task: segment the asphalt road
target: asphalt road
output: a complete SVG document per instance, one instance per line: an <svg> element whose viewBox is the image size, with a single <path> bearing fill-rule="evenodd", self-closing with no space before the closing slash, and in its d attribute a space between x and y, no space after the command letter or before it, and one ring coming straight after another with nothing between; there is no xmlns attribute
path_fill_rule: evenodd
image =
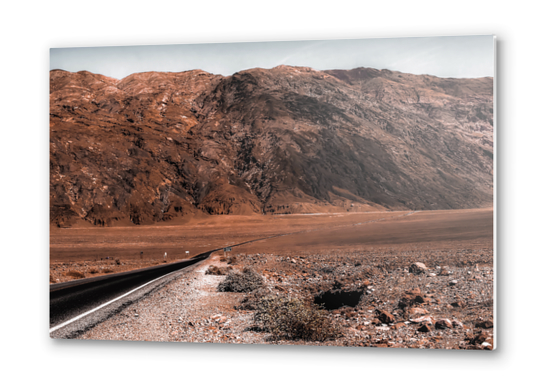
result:
<svg viewBox="0 0 542 384"><path fill-rule="evenodd" d="M207 258L216 250L212 250L201 254L189 259L169 264L156 266L110 275L55 284L50 285L50 337L55 338L71 338L82 332L115 313L147 293L161 287L174 278L185 269ZM92 310L92 312L78 319L82 315ZM146 284L146 286L133 292L137 288ZM100 307L114 300L114 303ZM169 278L159 279L168 275Z"/></svg>

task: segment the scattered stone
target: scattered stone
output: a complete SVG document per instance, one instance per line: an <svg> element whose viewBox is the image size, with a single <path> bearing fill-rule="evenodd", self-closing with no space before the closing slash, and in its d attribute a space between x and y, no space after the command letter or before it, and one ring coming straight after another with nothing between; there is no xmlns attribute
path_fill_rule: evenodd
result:
<svg viewBox="0 0 542 384"><path fill-rule="evenodd" d="M418 323L433 324L434 322L434 321L433 317L429 316L424 316L414 319L410 319L410 321L414 323Z"/></svg>
<svg viewBox="0 0 542 384"><path fill-rule="evenodd" d="M458 281L456 280L451 280L449 284L450 286L454 286L458 284Z"/></svg>
<svg viewBox="0 0 542 384"><path fill-rule="evenodd" d="M463 323L459 321L454 319L453 321L452 319L452 326L455 328L464 328L464 327Z"/></svg>
<svg viewBox="0 0 542 384"><path fill-rule="evenodd" d="M415 274L421 274L426 272L428 268L426 267L424 263L418 262L411 264L409 268L409 272Z"/></svg>
<svg viewBox="0 0 542 384"><path fill-rule="evenodd" d="M424 300L425 301L419 288L415 288L415 289L405 291L405 292L399 301L398 306L399 308L403 309L409 307L415 303L424 303Z"/></svg>
<svg viewBox="0 0 542 384"><path fill-rule="evenodd" d="M422 308L416 307L412 308L410 308L408 312L410 315L415 316L424 315L428 313L428 311Z"/></svg>
<svg viewBox="0 0 542 384"><path fill-rule="evenodd" d="M481 332L471 339L470 340L470 344L472 345L476 345L481 344L489 338L489 334L485 331L481 331Z"/></svg>
<svg viewBox="0 0 542 384"><path fill-rule="evenodd" d="M395 322L395 318L393 315L386 311L381 311L381 312L378 318L379 318L380 321L385 324L390 324Z"/></svg>
<svg viewBox="0 0 542 384"><path fill-rule="evenodd" d="M475 327L477 328L488 329L493 328L493 322L489 320L485 320L487 321L483 321L475 323Z"/></svg>
<svg viewBox="0 0 542 384"><path fill-rule="evenodd" d="M421 332L425 332L423 333L431 332L432 330L429 324L424 324L416 331Z"/></svg>
<svg viewBox="0 0 542 384"><path fill-rule="evenodd" d="M396 330L400 329L400 328L405 326L405 323L404 322L400 322L398 323L397 323L392 326L391 325L391 329Z"/></svg>
<svg viewBox="0 0 542 384"><path fill-rule="evenodd" d="M453 326L452 322L448 319L446 318L442 318L444 319L439 319L435 324L435 328L438 329L448 329L453 327Z"/></svg>

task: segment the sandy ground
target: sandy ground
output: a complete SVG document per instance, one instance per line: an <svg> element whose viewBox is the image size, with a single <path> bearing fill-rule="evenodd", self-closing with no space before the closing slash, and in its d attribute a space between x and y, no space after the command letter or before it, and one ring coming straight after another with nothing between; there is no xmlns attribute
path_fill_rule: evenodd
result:
<svg viewBox="0 0 542 384"><path fill-rule="evenodd" d="M50 282L54 283L96 276L108 273L115 273L183 259L206 251L251 240L284 234L289 235L253 243L234 249L238 252L265 252L346 249L370 249L389 246L422 248L428 245L435 247L436 242L440 248L468 245L492 244L493 213L491 209L446 211L351 213L303 215L250 216L213 216L192 219L182 225L172 226L163 225L104 228L99 227L87 228L52 229L50 237Z"/></svg>
<svg viewBox="0 0 542 384"><path fill-rule="evenodd" d="M321 342L310 342L272 338L269 333L259 330L253 311L237 309L247 294L217 292L217 286L225 277L204 274L210 265L225 266L218 253L182 278L168 285L160 291L144 298L81 336L90 339L139 340L199 342L263 343L458 349L494 349L493 314L493 238L492 210L478 210L375 214L320 215L311 217L280 217L277 226L269 225L274 219L266 218L260 223L239 231L239 237L254 235L259 228L267 234L294 229L301 233L253 243L234 249L237 260L232 266L239 271L248 266L264 276L266 287L273 294L309 300L336 281L342 282L344 289L363 289L363 294L358 305L328 311L331 319L341 330L341 337ZM416 262L424 263L428 269L419 275L408 270ZM229 225L221 226L214 222L207 225L217 234ZM404 308L405 297L417 297ZM290 219L289 229L281 227ZM327 226L326 219L334 224Z"/></svg>

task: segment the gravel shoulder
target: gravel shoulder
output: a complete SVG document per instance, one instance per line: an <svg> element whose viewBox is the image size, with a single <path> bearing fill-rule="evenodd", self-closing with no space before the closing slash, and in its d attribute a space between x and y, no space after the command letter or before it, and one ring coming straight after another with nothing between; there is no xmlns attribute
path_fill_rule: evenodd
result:
<svg viewBox="0 0 542 384"><path fill-rule="evenodd" d="M94 327L77 338L84 339L179 342L249 343L263 343L262 335L255 332L245 331L252 323L252 315L247 311L238 311L233 308L245 294L216 292L216 286L225 278L221 276L206 275L205 271L212 264L221 266L217 253L180 276L174 281L127 307L119 313Z"/></svg>

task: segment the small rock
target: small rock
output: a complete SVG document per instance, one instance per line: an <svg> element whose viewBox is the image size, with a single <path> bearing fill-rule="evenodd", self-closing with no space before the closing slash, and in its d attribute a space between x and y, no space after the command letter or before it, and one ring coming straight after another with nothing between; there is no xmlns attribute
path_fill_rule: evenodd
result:
<svg viewBox="0 0 542 384"><path fill-rule="evenodd" d="M378 317L381 322L385 324L395 323L395 318L393 315L386 311L382 311Z"/></svg>
<svg viewBox="0 0 542 384"><path fill-rule="evenodd" d="M435 324L435 328L438 329L445 329L452 328L453 326L452 322L448 319L446 318L442 318L444 319L439 319Z"/></svg>
<svg viewBox="0 0 542 384"><path fill-rule="evenodd" d="M489 320L485 320L487 321L483 321L475 323L475 327L478 328L488 329L493 328L493 322Z"/></svg>
<svg viewBox="0 0 542 384"><path fill-rule="evenodd" d="M414 323L418 323L433 324L434 320L431 316L424 316L414 319L410 319L410 321Z"/></svg>
<svg viewBox="0 0 542 384"><path fill-rule="evenodd" d="M424 315L428 313L426 309L416 307L414 308L410 308L409 310L409 314L413 316L415 316Z"/></svg>
<svg viewBox="0 0 542 384"><path fill-rule="evenodd" d="M419 329L418 327L418 332L425 332L423 333L431 332L432 330L429 324L423 324Z"/></svg>
<svg viewBox="0 0 542 384"><path fill-rule="evenodd" d="M489 337L489 334L485 331L481 331L483 332L478 333L475 337L470 340L470 344L473 345L477 345L481 344L486 341Z"/></svg>
<svg viewBox="0 0 542 384"><path fill-rule="evenodd" d="M459 321L454 319L453 321L452 319L452 326L455 328L464 328L464 325Z"/></svg>
<svg viewBox="0 0 542 384"><path fill-rule="evenodd" d="M484 341L481 345L484 349L488 350L492 350L493 348L492 344L486 341Z"/></svg>
<svg viewBox="0 0 542 384"><path fill-rule="evenodd" d="M454 286L458 284L458 281L456 280L451 280L449 284L450 286Z"/></svg>
<svg viewBox="0 0 542 384"><path fill-rule="evenodd" d="M420 262L418 262L411 264L411 266L409 268L409 272L415 274L419 274L424 273L426 272L428 268L424 264Z"/></svg>
<svg viewBox="0 0 542 384"><path fill-rule="evenodd" d="M391 325L391 329L396 330L400 328L405 326L405 323L401 322L399 323L397 323L392 326Z"/></svg>

